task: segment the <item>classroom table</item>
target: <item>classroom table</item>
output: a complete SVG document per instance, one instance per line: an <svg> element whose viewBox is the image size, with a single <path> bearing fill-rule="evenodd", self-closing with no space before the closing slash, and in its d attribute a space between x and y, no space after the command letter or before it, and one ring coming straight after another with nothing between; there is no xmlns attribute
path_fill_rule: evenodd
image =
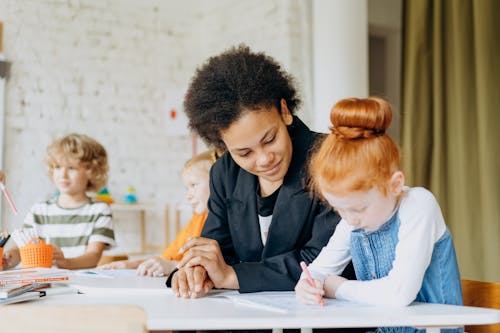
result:
<svg viewBox="0 0 500 333"><path fill-rule="evenodd" d="M166 278L139 277L130 272L125 274L119 273L114 277L75 276L68 281L85 294L76 294L56 295L33 302L40 305L47 304L126 304L137 305L143 308L147 315L147 326L150 331L162 330L269 329L301 328L304 333L314 328L378 327L395 326L412 326L420 328L426 328L428 333L436 333L442 328L481 324L500 323L500 310L472 307L418 303L405 307L370 306L344 302L338 307L313 307L309 310L299 312L281 313L260 308L238 305L227 299L218 297L208 297L197 299L177 299L164 285Z"/></svg>

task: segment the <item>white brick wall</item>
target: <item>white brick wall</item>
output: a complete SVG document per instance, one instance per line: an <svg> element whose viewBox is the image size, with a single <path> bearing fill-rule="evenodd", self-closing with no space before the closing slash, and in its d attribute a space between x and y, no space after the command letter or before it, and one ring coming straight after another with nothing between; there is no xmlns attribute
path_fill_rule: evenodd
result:
<svg viewBox="0 0 500 333"><path fill-rule="evenodd" d="M202 35L203 51L206 57L216 54L233 45L245 43L255 50L264 52L270 55L280 62L295 78L304 103L300 115L303 120L308 121L311 111L310 42L310 0L258 0L246 1L224 0L210 0L203 3L204 13L201 18L203 26Z"/></svg>
<svg viewBox="0 0 500 333"><path fill-rule="evenodd" d="M108 188L116 200L120 200L129 185L135 186L140 201L162 205L181 201L184 194L179 176L182 165L191 155L191 138L171 138L166 134L162 108L168 100L170 92L185 88L196 67L207 57L236 44L244 42L275 57L298 78L307 109L310 92L310 84L308 14L308 1L266 0L243 1L231 0L198 0L182 1L150 0L0 0L0 19L4 21L4 55L12 64L7 86L5 129L4 166L8 179L7 184L21 212L17 217L13 216L3 203L3 225L12 228L21 225L24 215L33 203L52 194L55 190L46 176L43 162L46 145L55 138L69 132L80 132L95 137L107 148L110 158L110 182ZM148 214L148 242L164 244L162 208ZM138 227L119 217L117 228L125 242L119 249L136 250L138 246Z"/></svg>

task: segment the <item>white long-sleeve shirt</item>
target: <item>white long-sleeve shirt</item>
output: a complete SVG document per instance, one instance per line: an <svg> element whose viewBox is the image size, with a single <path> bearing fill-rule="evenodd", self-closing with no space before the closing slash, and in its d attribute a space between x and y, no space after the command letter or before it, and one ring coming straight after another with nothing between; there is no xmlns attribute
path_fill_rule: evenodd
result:
<svg viewBox="0 0 500 333"><path fill-rule="evenodd" d="M361 303L391 305L406 305L413 301L421 286L425 272L430 262L435 244L446 231L446 226L439 206L433 194L424 188L405 188L405 192L397 211L400 223L398 234L398 242L395 249L395 255L392 268L387 276L369 281L345 281L337 290L334 297ZM339 275L351 260L350 247L350 234L353 229L345 220L341 220L329 242L309 267L312 277L323 281L328 275Z"/></svg>

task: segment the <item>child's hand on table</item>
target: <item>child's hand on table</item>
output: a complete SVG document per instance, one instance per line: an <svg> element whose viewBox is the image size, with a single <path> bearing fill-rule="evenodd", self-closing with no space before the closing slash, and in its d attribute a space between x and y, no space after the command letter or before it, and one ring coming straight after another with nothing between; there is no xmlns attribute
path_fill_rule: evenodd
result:
<svg viewBox="0 0 500 333"><path fill-rule="evenodd" d="M5 270L6 269L10 269L16 266L20 261L20 255L18 250L11 249L9 250L8 250L3 253L1 269Z"/></svg>
<svg viewBox="0 0 500 333"><path fill-rule="evenodd" d="M160 257L154 257L146 260L139 265L137 269L137 275L143 275L155 277L161 277L166 275L170 273L175 267L175 263L171 261L165 260Z"/></svg>
<svg viewBox="0 0 500 333"><path fill-rule="evenodd" d="M128 260L119 260L121 261L116 261L112 262L102 265L98 266L98 269L108 270L121 269L125 269L132 268L127 265Z"/></svg>
<svg viewBox="0 0 500 333"><path fill-rule="evenodd" d="M57 266L58 267L66 267L67 265L67 260L64 256L63 252L62 251L59 247L55 246L52 245L53 249L53 264Z"/></svg>
<svg viewBox="0 0 500 333"><path fill-rule="evenodd" d="M333 298L337 297L335 295L339 287L346 281L348 280L344 278L345 277L335 275L332 275L328 276L324 283L324 289L327 296L328 297Z"/></svg>

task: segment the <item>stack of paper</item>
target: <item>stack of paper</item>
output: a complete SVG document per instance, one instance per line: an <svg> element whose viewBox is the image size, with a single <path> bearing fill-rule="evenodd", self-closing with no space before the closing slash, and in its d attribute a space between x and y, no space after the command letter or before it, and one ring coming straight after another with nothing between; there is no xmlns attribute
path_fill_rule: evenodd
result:
<svg viewBox="0 0 500 333"><path fill-rule="evenodd" d="M29 300L36 299L41 297L40 292L33 292L29 291L22 294L15 296L9 297L4 299L0 298L0 305L15 303L22 302Z"/></svg>
<svg viewBox="0 0 500 333"><path fill-rule="evenodd" d="M39 284L35 283L35 284L30 285L31 289L28 289L28 287L21 287L21 289L14 291L17 288L12 285L7 286L9 287L1 287L0 290L4 290L5 294L1 294L8 297L2 298L0 296L0 305L22 302L30 300L37 299L47 296L57 295L64 294L78 294L78 288L66 284L58 283L45 283Z"/></svg>
<svg viewBox="0 0 500 333"><path fill-rule="evenodd" d="M39 298L47 295L47 291L43 288L51 287L50 282L69 280L69 274L68 270L44 268L32 268L30 269L23 269L4 271L0 271L0 304L7 304L20 302Z"/></svg>
<svg viewBox="0 0 500 333"><path fill-rule="evenodd" d="M24 293L32 290L39 287L39 283L28 283L26 284L11 284L4 286L0 286L0 299L5 299L23 294Z"/></svg>
<svg viewBox="0 0 500 333"><path fill-rule="evenodd" d="M25 268L27 269L22 269L3 271L0 272L0 286L3 286L15 284L23 284L42 283L69 280L69 271L64 269L42 268Z"/></svg>

